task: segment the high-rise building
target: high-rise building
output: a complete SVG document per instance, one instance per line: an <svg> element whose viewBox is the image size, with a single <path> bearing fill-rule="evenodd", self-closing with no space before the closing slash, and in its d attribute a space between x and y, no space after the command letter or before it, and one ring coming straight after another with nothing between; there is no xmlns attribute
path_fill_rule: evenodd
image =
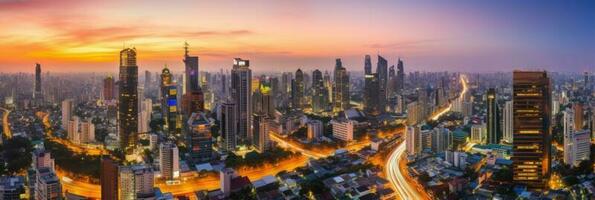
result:
<svg viewBox="0 0 595 200"><path fill-rule="evenodd" d="M199 83L199 57L195 56L189 56L188 43L185 43L185 54L184 58L185 68L185 89L183 97L182 107L182 112L185 113L185 116L188 117L195 112L200 112L204 111L204 95Z"/></svg>
<svg viewBox="0 0 595 200"><path fill-rule="evenodd" d="M72 116L73 109L73 100L71 99L67 99L61 102L61 113L62 117L61 121L62 125L62 129L67 130L68 130L68 123L70 120Z"/></svg>
<svg viewBox="0 0 595 200"><path fill-rule="evenodd" d="M330 123L332 127L332 134L334 138L347 142L352 141L354 138L354 121L350 120L331 120Z"/></svg>
<svg viewBox="0 0 595 200"><path fill-rule="evenodd" d="M161 88L162 100L161 104L163 117L165 122L164 129L167 134L172 135L178 133L178 128L181 128L179 123L178 96L179 92L177 84L173 80L173 76L170 71L166 66L162 71L161 78Z"/></svg>
<svg viewBox="0 0 595 200"><path fill-rule="evenodd" d="M471 139L470 137L471 142L478 144L486 144L487 140L486 125L484 124L473 124L471 128Z"/></svg>
<svg viewBox="0 0 595 200"><path fill-rule="evenodd" d="M172 180L176 179L180 176L179 157L179 152L177 147L174 143L170 142L165 142L160 144L159 151L159 164L162 177L166 180Z"/></svg>
<svg viewBox="0 0 595 200"><path fill-rule="evenodd" d="M323 122L319 120L309 120L307 124L307 137L309 141L312 141L321 139L323 135Z"/></svg>
<svg viewBox="0 0 595 200"><path fill-rule="evenodd" d="M78 144L81 142L80 139L80 118L76 116L74 116L68 121L67 136L68 140L76 144Z"/></svg>
<svg viewBox="0 0 595 200"><path fill-rule="evenodd" d="M42 86L41 85L41 65L38 63L36 63L35 73L35 77L34 88L33 97L34 99L38 99L42 98L42 94L41 90Z"/></svg>
<svg viewBox="0 0 595 200"><path fill-rule="evenodd" d="M115 82L112 76L107 76L103 81L103 96L104 100L113 100L115 99L114 94L115 96Z"/></svg>
<svg viewBox="0 0 595 200"><path fill-rule="evenodd" d="M568 165L574 166L578 166L582 161L590 161L590 156L591 148L590 150L591 140L590 131L586 129L582 129L584 130L575 131L571 133L564 135L564 163Z"/></svg>
<svg viewBox="0 0 595 200"><path fill-rule="evenodd" d="M95 127L91 120L85 120L80 123L80 142L83 143L90 143L95 141Z"/></svg>
<svg viewBox="0 0 595 200"><path fill-rule="evenodd" d="M441 153L447 150L452 142L451 143L452 137L450 130L446 128L442 127L438 127L434 128L432 132L432 143L431 141L432 147L432 152L437 153Z"/></svg>
<svg viewBox="0 0 595 200"><path fill-rule="evenodd" d="M364 75L365 82L364 95L364 110L366 114L373 115L377 115L381 113L382 108L380 102L381 95L380 94L380 81L377 73L373 73L369 74Z"/></svg>
<svg viewBox="0 0 595 200"><path fill-rule="evenodd" d="M234 119L237 120L237 139L240 144L250 144L252 132L251 130L252 116L252 94L251 90L252 86L252 72L249 66L249 60L244 60L240 58L235 58L233 68L231 72L231 78L232 98L235 104L236 112Z"/></svg>
<svg viewBox="0 0 595 200"><path fill-rule="evenodd" d="M396 91L397 81L395 67L396 66L392 65L389 67L388 74L387 95L388 99L390 99L396 95L397 95Z"/></svg>
<svg viewBox="0 0 595 200"><path fill-rule="evenodd" d="M550 122L551 106L551 92L550 79L546 71L514 71L513 76L513 150L512 154L513 168L513 181L517 184L525 184L529 189L540 190L545 189L550 174L551 160L551 154L550 150L551 146L551 126Z"/></svg>
<svg viewBox="0 0 595 200"><path fill-rule="evenodd" d="M496 92L494 88L489 88L486 95L487 97L487 123L488 143L491 144L499 144L502 138L500 129L499 110L498 108Z"/></svg>
<svg viewBox="0 0 595 200"><path fill-rule="evenodd" d="M138 119L138 98L137 94L138 80L138 68L136 60L136 48L126 48L120 52L119 90L118 113L118 127L120 143L120 148L128 152L134 147L137 141Z"/></svg>
<svg viewBox="0 0 595 200"><path fill-rule="evenodd" d="M403 61L399 58L398 61L397 67L397 71L396 80L397 78L396 85L396 90L397 94L402 94L402 92L404 89L405 78L404 67Z"/></svg>
<svg viewBox="0 0 595 200"><path fill-rule="evenodd" d="M377 67L377 71L376 71L379 84L378 97L378 104L379 112L383 113L385 111L386 107L387 98L388 74L388 63L386 59L379 55L378 56Z"/></svg>
<svg viewBox="0 0 595 200"><path fill-rule="evenodd" d="M269 146L270 141L269 136L269 119L267 115L263 113L254 113L253 120L253 145L257 151L262 152L260 153L264 152L269 149L270 144Z"/></svg>
<svg viewBox="0 0 595 200"><path fill-rule="evenodd" d="M422 148L421 131L421 127L416 125L414 126L407 126L405 141L406 143L406 150L408 154L412 156L419 155L419 153L421 153Z"/></svg>
<svg viewBox="0 0 595 200"><path fill-rule="evenodd" d="M373 73L372 72L372 65L371 56L369 55L365 55L364 64L364 73L365 75Z"/></svg>
<svg viewBox="0 0 595 200"><path fill-rule="evenodd" d="M304 83L304 75L301 69L298 69L295 74L295 78L292 82L292 88L291 92L292 96L292 108L294 109L301 110L304 102L304 92L305 88Z"/></svg>
<svg viewBox="0 0 595 200"><path fill-rule="evenodd" d="M513 138L513 102L511 101L506 101L504 106L503 113L503 141L508 144L512 144Z"/></svg>
<svg viewBox="0 0 595 200"><path fill-rule="evenodd" d="M32 154L32 165L33 169L38 169L46 167L53 171L55 168L55 162L53 158L51 156L51 152L43 150L35 150Z"/></svg>
<svg viewBox="0 0 595 200"><path fill-rule="evenodd" d="M332 101L333 99L333 112L337 112L349 109L350 107L349 75L345 67L343 67L341 59L336 59L336 63L334 71L334 78L333 93L332 91L333 96Z"/></svg>
<svg viewBox="0 0 595 200"><path fill-rule="evenodd" d="M42 200L40 199L49 200L58 200L62 199L62 187L59 179L56 175L54 171L46 167L37 169L36 174L37 179L35 195L37 195L35 199Z"/></svg>
<svg viewBox="0 0 595 200"><path fill-rule="evenodd" d="M144 92L144 96L150 96L152 87L152 80L151 76L152 76L150 71L146 70L145 71L145 81L143 87L145 88Z"/></svg>
<svg viewBox="0 0 595 200"><path fill-rule="evenodd" d="M220 171L220 186L221 190L225 196L228 196L231 192L231 181L234 176L235 176L235 172L233 169L229 168L225 168Z"/></svg>
<svg viewBox="0 0 595 200"><path fill-rule="evenodd" d="M118 168L118 164L108 156L104 156L101 158L100 173L101 191L101 195L102 199L110 200L114 200L118 199L118 176L119 172Z"/></svg>
<svg viewBox="0 0 595 200"><path fill-rule="evenodd" d="M325 88L324 83L322 72L317 69L313 71L312 76L312 111L316 113L318 113L322 112L326 110L328 105L328 90Z"/></svg>
<svg viewBox="0 0 595 200"><path fill-rule="evenodd" d="M574 109L574 121L575 125L574 126L576 130L580 130L583 129L583 122L584 124L583 117L583 104L579 102L576 102L572 104L572 108Z"/></svg>
<svg viewBox="0 0 595 200"><path fill-rule="evenodd" d="M210 161L212 157L213 153L212 146L212 142L211 125L209 120L204 113L200 112L198 113L193 113L188 120L188 129L189 127L187 142L187 146L190 152L190 160L194 163L200 163Z"/></svg>
<svg viewBox="0 0 595 200"><path fill-rule="evenodd" d="M120 166L119 169L119 181L118 185L120 190L119 195L119 200L134 200L142 198L147 198L151 197L155 195L154 190L154 173L151 167L139 164L140 165Z"/></svg>
<svg viewBox="0 0 595 200"><path fill-rule="evenodd" d="M234 102L229 101L221 104L220 109L221 116L220 123L221 123L220 134L224 139L224 149L228 151L235 151L237 145L238 135L238 123L236 115L236 106Z"/></svg>

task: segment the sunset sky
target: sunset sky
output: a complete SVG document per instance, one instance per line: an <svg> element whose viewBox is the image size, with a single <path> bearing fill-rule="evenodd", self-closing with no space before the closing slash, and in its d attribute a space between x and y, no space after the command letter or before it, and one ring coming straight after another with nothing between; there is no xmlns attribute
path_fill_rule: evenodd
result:
<svg viewBox="0 0 595 200"><path fill-rule="evenodd" d="M33 72L35 62L41 63L44 71L61 72L116 72L118 68L118 52L124 47L137 47L140 70L159 70L166 64L175 71L182 71L183 41L190 43L190 53L200 57L201 70L231 69L233 57L249 59L253 69L257 71L271 70L294 71L299 67L303 69L332 69L335 58L343 58L346 68L362 71L364 54L382 54L393 65L398 57L404 58L407 71L416 70L434 71L445 70L478 72L507 71L517 68L536 68L559 71L592 71L595 67L595 1L539 1L535 0L511 1L381 1L349 0L303 1L292 0L218 1L108 0L97 1L77 0L0 0L0 72Z"/></svg>

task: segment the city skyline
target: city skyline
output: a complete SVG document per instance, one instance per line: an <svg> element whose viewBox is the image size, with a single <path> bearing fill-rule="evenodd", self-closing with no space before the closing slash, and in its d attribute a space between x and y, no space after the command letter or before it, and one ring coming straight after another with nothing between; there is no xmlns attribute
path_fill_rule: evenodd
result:
<svg viewBox="0 0 595 200"><path fill-rule="evenodd" d="M528 1L520 3L510 1L481 3L466 1L459 3L428 2L418 3L379 1L368 2L346 1L341 3L331 2L282 2L260 1L248 3L225 1L217 4L199 3L188 1L172 2L103 2L62 0L49 2L33 0L26 1L6 0L0 2L0 26L6 31L0 35L0 50L6 53L0 56L0 69L4 72L29 72L36 62L41 64L45 70L56 72L116 72L117 53L123 46L138 48L139 70L159 71L166 63L174 71L183 71L185 65L179 60L184 54L183 43L190 43L190 53L200 57L202 70L213 71L229 68L235 56L251 60L254 71L270 71L280 68L290 72L299 67L308 72L317 68L332 70L334 58L341 58L347 70L361 70L365 54L380 55L387 58L389 66L396 63L397 58L403 58L411 70L431 71L454 70L468 72L510 71L517 68L580 72L591 69L595 61L588 53L595 51L595 28L589 24L595 19L595 13L589 11L595 7L593 2L573 2L569 3Z"/></svg>

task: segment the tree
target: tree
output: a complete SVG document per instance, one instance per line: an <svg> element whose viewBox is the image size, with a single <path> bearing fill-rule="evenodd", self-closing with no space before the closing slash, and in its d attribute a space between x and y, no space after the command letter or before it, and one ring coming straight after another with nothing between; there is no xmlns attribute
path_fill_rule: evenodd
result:
<svg viewBox="0 0 595 200"><path fill-rule="evenodd" d="M6 140L2 147L3 151L2 154L7 163L6 166L6 172L9 174L14 174L20 172L30 166L32 161L30 156L33 148L30 142L27 138L19 137L13 137L13 138Z"/></svg>

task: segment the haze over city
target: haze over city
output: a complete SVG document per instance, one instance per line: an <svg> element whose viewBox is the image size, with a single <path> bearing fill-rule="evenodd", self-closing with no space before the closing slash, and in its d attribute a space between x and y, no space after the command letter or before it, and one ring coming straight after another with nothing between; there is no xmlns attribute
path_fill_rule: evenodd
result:
<svg viewBox="0 0 595 200"><path fill-rule="evenodd" d="M475 72L501 71L523 68L578 72L592 68L595 58L592 54L595 49L595 3L588 1L563 2L559 1L458 1L454 2L434 1L415 2L401 1L276 1L265 0L251 1L153 1L1 0L0 6L0 71L5 72L26 72L34 62L44 63L45 68L54 72L115 72L118 51L124 47L138 48L139 66L141 70L160 70L166 63L174 71L183 71L183 64L179 60L185 40L191 45L193 54L200 56L202 69L214 71L231 66L231 58L239 57L249 58L255 71L275 71L300 67L306 69L333 68L335 58L342 58L348 69L360 69L364 54L380 54L392 60L399 58L407 59L410 69L428 71L452 70Z"/></svg>

